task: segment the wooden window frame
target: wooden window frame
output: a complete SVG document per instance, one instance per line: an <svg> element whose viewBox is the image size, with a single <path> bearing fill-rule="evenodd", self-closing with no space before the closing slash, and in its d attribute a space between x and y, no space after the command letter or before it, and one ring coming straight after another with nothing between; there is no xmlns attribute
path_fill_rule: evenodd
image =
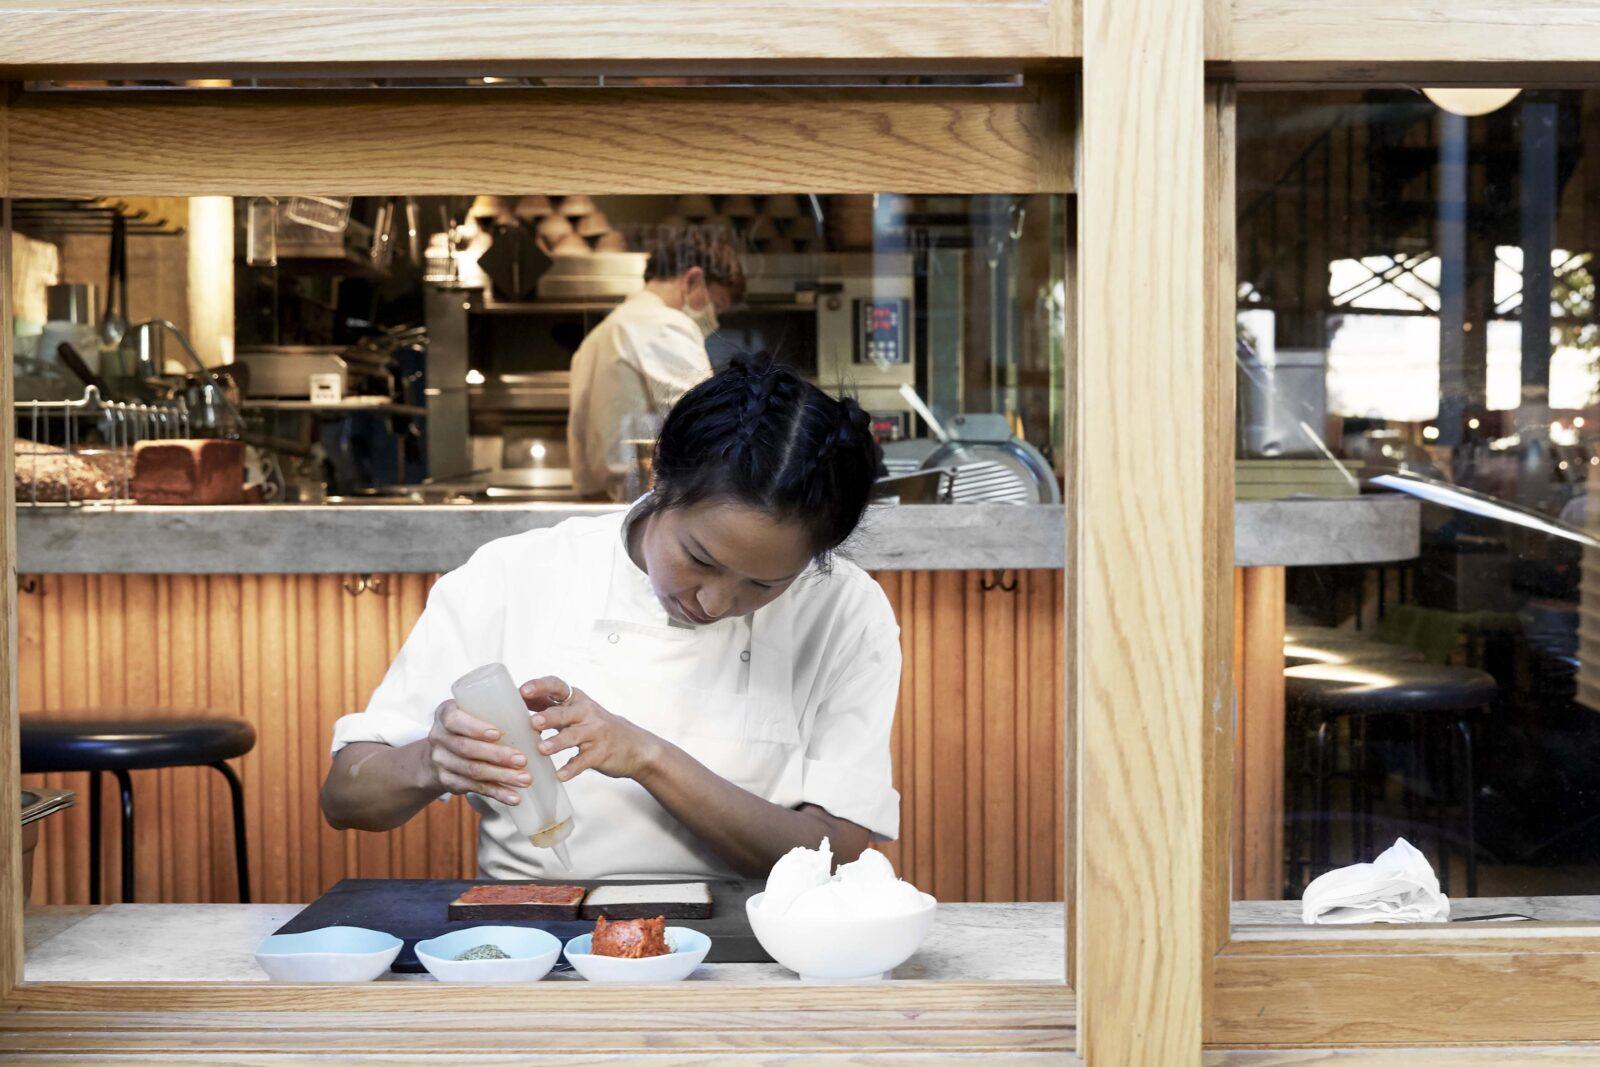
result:
<svg viewBox="0 0 1600 1067"><path fill-rule="evenodd" d="M489 92L23 94L0 83L0 198L52 195L248 195L264 193L436 194L525 187L594 193L763 192L1070 193L1073 181L1073 86L1065 78L1046 78L1021 88L881 90L496 90ZM0 853L13 859L0 883L0 1029L39 1048L94 1052L185 1047L282 1050L318 1047L398 1052L449 1051L469 1032L481 1050L486 1032L507 1051L593 1052L598 1033L624 1059L629 1050L731 1051L750 1047L757 1031L763 1051L1065 1052L1071 1045L1076 1002L1068 984L1047 982L895 982L865 987L692 983L641 990L566 983L500 988L384 983L337 987L281 984L25 983L18 827L0 820ZM19 780L15 670L15 512L8 495L0 545L8 579L0 587L13 637L0 645L0 672L10 683L0 730L0 784ZM9 284L0 287L0 403L10 407ZM583 162L550 132L575 126L604 149ZM5 419L0 448L10 456L12 426ZM448 145L427 135L449 130Z"/></svg>
<svg viewBox="0 0 1600 1067"><path fill-rule="evenodd" d="M320 12L316 31L284 22L268 0L178 4L139 0L83 12L64 0L40 0L4 16L0 78L40 77L54 64L84 77L190 70L197 76L373 70L447 74L575 70L870 70L1060 68L1081 56L1087 83L1077 159L1060 133L1066 97L971 127L951 158L917 157L941 191L996 191L970 153L993 135L1013 174L1063 177L1081 165L1085 229L1078 236L1081 342L1069 363L1069 624L1068 791L1080 862L1068 864L1069 959L1086 961L1075 995L1047 985L937 984L848 990L721 986L715 1012L697 990L608 991L540 987L538 1021L526 1020L527 992L429 988L425 1005L411 991L372 985L356 991L260 986L16 986L22 959L17 827L0 820L0 849L13 873L0 881L0 998L12 1047L59 1050L68 1031L84 1050L305 1049L375 1053L449 1049L467 1033L477 1048L595 1051L678 1050L761 1049L901 1052L928 1063L937 1051L1060 1047L1055 1029L1081 1004L1083 1053L1106 1062L1194 1062L1203 1040L1227 1045L1452 1043L1600 1038L1584 994L1600 971L1600 931L1580 925L1484 929L1431 937L1340 930L1285 941L1231 928L1229 914L1232 695L1226 644L1233 489L1223 464L1199 457L1232 455L1232 90L1205 77L1296 85L1395 82L1537 84L1595 73L1600 17L1592 7L1509 0L1352 0L1339 4L1270 0L862 0L819 17L815 6L709 0L642 24L613 4L598 36L590 5L532 0L349 0ZM912 145L947 136L937 117L958 117L960 94L840 99L861 121L841 132L842 152L807 140L804 109L786 93L750 93L737 125L697 116L690 143L750 159L736 141L752 115L771 142L814 148L805 183L834 193L892 188L863 131L899 128ZM1120 451L1149 433L1104 434L1105 425L1154 412L1186 455L1175 478L1136 445L1131 469L1153 473L1176 507L1142 509L1114 494ZM71 176L40 161L37 115L18 114L0 97L0 197L38 193L27 182ZM94 191L125 192L134 173L163 193L162 130L146 126L99 160ZM463 152L420 180L352 147L338 173L366 192L457 191ZM603 182L630 193L706 187L708 172L676 147L633 175L602 167ZM1162 324L1106 273L1132 249L1158 257L1141 263L1140 289L1169 301ZM256 167L184 192L289 191L280 167ZM14 529L10 478L4 481L0 598L14 629ZM17 781L15 684L0 720L0 781ZM231 150L250 147L252 132L189 110ZM515 187L524 176L489 137L502 170L479 173ZM0 644L0 676L14 679L15 638ZM566 181L585 182L596 173L545 159ZM0 402L10 402L9 348L0 362ZM74 140L45 145L54 156L97 147ZM1151 787L1150 800L1111 795L1127 785ZM1143 411L1129 413L1128 391L1142 390ZM1010 142L1036 144L1019 160Z"/></svg>
<svg viewBox="0 0 1600 1067"><path fill-rule="evenodd" d="M1317 927L1294 931L1231 925L1229 865L1233 845L1225 831L1207 839L1207 868L1218 873L1205 884L1207 1043L1208 1047L1330 1047L1550 1043L1600 1040L1600 1022L1586 993L1600 980L1600 923L1567 922L1405 927ZM1512 4L1493 12L1467 4L1465 24L1429 34L1405 4L1395 16L1409 28L1397 53L1392 41L1373 44L1386 62L1357 64L1350 53L1353 37L1338 37L1302 64L1261 61L1229 68L1238 84L1302 90L1375 84L1526 85L1593 85L1600 81L1600 64L1579 61L1574 38L1592 42L1600 24L1593 10L1575 23L1539 27L1533 35L1495 42L1489 32L1517 15ZM1219 253L1211 260L1217 276L1230 282L1213 293L1215 336L1209 359L1214 372L1232 374L1234 243L1234 167L1211 167L1206 239ZM1234 783L1232 717L1209 745L1205 819L1208 826L1229 827ZM1232 89L1225 109L1213 112L1213 140L1233 156ZM1489 59L1529 42L1552 58L1537 67L1518 58ZM1278 42L1289 27L1258 27L1259 42ZM1314 21L1311 4L1299 6L1303 21ZM1217 606L1208 615L1213 626L1226 617ZM1472 62L1445 61L1451 55L1470 55Z"/></svg>

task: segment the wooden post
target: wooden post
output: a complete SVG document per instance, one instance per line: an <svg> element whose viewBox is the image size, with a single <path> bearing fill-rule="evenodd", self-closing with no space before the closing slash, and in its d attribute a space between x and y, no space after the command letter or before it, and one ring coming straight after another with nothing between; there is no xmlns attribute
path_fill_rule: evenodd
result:
<svg viewBox="0 0 1600 1067"><path fill-rule="evenodd" d="M1203 579L1206 615L1204 625L1204 757L1203 958L1204 1018L1209 1028L1212 959L1230 940L1230 833L1235 796L1234 735L1237 712L1235 673L1234 463L1235 454L1236 240L1235 89L1229 84L1213 83L1206 86L1205 135L1205 237L1206 307L1204 430L1206 454Z"/></svg>
<svg viewBox="0 0 1600 1067"><path fill-rule="evenodd" d="M1080 201L1081 344L1075 403L1079 453L1069 505L1076 513L1067 571L1077 609L1070 653L1080 733L1078 892L1080 1051L1089 1064L1199 1063L1202 1029L1203 914L1202 773L1208 713L1204 682L1207 569L1207 462L1233 462L1212 452L1207 425L1216 415L1208 406L1205 202L1204 0L1085 0L1082 182Z"/></svg>
<svg viewBox="0 0 1600 1067"><path fill-rule="evenodd" d="M1236 770L1242 807L1234 817L1236 868L1241 874L1232 894L1239 899L1260 900L1281 899L1284 880L1285 691L1284 687L1285 567L1255 567L1242 569L1240 706L1237 723L1240 763Z"/></svg>
<svg viewBox="0 0 1600 1067"><path fill-rule="evenodd" d="M9 782L20 781L19 737L17 721L15 529L15 498L13 472L13 359L12 355L10 169L8 114L12 86L0 81L0 414L0 454L7 469L0 481L0 609L6 621L0 646L0 762L0 777ZM14 818L0 819L0 859L5 865L0 880L0 915L20 915L22 892L20 823ZM0 940L0 997L5 997L20 980L23 957L23 930L20 922L10 926Z"/></svg>

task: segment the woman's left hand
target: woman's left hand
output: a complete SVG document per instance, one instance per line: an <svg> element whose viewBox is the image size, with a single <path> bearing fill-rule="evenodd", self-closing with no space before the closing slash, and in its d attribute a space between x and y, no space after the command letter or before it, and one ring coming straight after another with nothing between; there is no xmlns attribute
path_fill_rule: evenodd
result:
<svg viewBox="0 0 1600 1067"><path fill-rule="evenodd" d="M551 756L571 748L577 748L579 752L558 770L558 778L567 782L584 770L593 769L613 778L636 778L656 760L664 743L660 738L623 717L608 711L584 693L556 677L547 677L524 683L521 693L531 712L531 724L536 732L554 728L558 732L540 742L540 751Z"/></svg>

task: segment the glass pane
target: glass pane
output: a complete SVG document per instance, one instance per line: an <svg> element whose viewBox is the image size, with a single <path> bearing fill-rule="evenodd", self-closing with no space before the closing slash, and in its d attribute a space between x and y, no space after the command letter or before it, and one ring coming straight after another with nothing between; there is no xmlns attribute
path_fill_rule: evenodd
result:
<svg viewBox="0 0 1600 1067"><path fill-rule="evenodd" d="M807 574L770 603L706 622L708 603L645 623L627 613L661 608L619 536L599 540L637 582L575 568L563 590L518 598L533 621L459 641L479 663L501 659L526 677L572 674L592 697L614 678L595 666L594 636L621 678L633 641L672 651L641 688L619 689L607 709L662 736L764 803L796 808L806 776L870 833L897 874L939 900L934 940L891 978L1063 979L1063 574L1038 557L927 564L956 506L996 505L982 514L1017 526L1019 553L1058 534L1068 205L1063 197L686 193L680 196L241 197L229 202L139 201L127 226L127 285L112 240L114 204L59 198L15 202L16 319L21 571L18 618L25 785L36 790L26 931L28 980L263 980L254 946L286 924L352 923L415 938L446 930L448 904L471 880L644 878L715 884L711 936L741 947L715 952L699 979L792 982L793 972L757 962L741 895L759 891L770 862L751 874L663 809L648 843L627 851L606 843L635 833L641 785L588 771L571 784L573 872L546 867L529 834L495 843L509 818L480 798L422 806L384 831L335 830L319 805L337 721L397 686L408 694L373 706L377 745L416 744L459 673L411 687L423 658L504 607L530 548L467 603L450 599L462 579L439 580L493 538L622 518L654 477L653 446L678 395L741 357L767 353L825 392L857 397L883 450L883 469L856 468L875 493L867 523L832 564L843 581L860 565L883 592L881 662L847 678L852 693L877 692L861 733L832 749L817 724L838 725L857 698L813 679L769 612L829 584L809 549L795 568ZM158 438L233 436L247 444L230 488L249 483L245 505L154 509L133 453ZM80 735L159 739L191 713L247 726L218 749L193 741L190 764L132 771L134 822L124 845L120 783L62 755ZM625 402L580 389L580 350L609 335ZM212 757L235 767L242 783L248 908L237 862L233 794ZM126 338L102 343L107 273L126 291ZM117 544L40 534L98 524L146 524ZM580 417L599 429L598 483L580 486ZM694 636L703 625L750 639L709 664ZM325 896L345 879L371 879L361 902L335 920ZM409 892L426 930L398 918L386 900ZM187 269L202 252L233 268L205 277ZM830 656L849 661L866 645L832 636ZM95 389L60 351L63 339L79 348ZM440 601L456 607L431 630L418 621ZM91 863L90 809L100 813L99 863ZM1021 947L991 953L997 922ZM789 463L815 459L769 435ZM425 652L400 654L413 633L427 637Z"/></svg>
<svg viewBox="0 0 1600 1067"><path fill-rule="evenodd" d="M1502 92L1495 98L1377 89L1369 92L1241 93L1238 112L1238 486L1241 544L1260 548L1239 575L1243 644L1235 897L1286 902L1240 907L1238 919L1299 921L1306 885L1329 870L1376 859L1402 838L1418 850L1409 865L1423 885L1435 874L1457 920L1501 913L1567 916L1555 903L1520 898L1600 893L1600 796L1592 766L1600 740L1600 558L1589 489L1600 476L1599 351L1593 259L1600 242L1600 96L1591 91ZM1311 895L1319 913L1348 920L1378 913L1337 910L1326 880ZM1427 905L1399 918L1437 916Z"/></svg>

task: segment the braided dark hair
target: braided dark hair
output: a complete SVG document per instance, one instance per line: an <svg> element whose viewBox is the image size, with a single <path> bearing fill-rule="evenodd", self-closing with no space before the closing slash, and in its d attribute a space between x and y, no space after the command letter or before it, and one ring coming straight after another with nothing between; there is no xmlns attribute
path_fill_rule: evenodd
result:
<svg viewBox="0 0 1600 1067"><path fill-rule="evenodd" d="M871 433L868 416L852 398L833 398L789 368L760 355L735 358L722 370L684 395L669 412L655 446L653 491L645 508L651 512L687 506L712 498L726 498L786 521L799 521L809 532L815 558L823 560L853 533L865 509L881 463L881 453Z"/></svg>

